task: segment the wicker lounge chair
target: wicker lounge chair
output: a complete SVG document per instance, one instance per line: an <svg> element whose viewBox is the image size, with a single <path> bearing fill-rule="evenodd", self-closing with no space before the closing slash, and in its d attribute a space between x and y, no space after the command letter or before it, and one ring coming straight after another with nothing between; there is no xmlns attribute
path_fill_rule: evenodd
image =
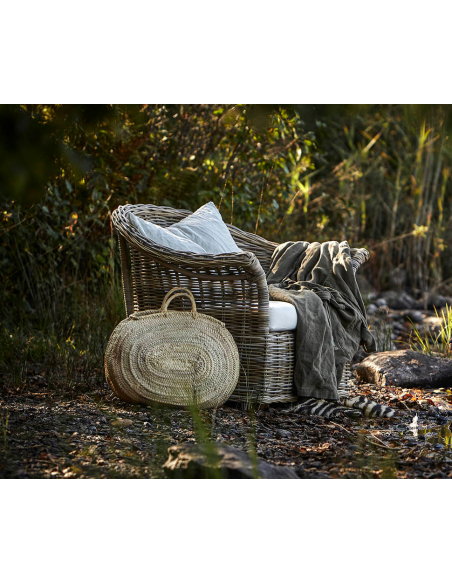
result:
<svg viewBox="0 0 452 584"><path fill-rule="evenodd" d="M243 254L205 255L174 251L152 244L130 226L127 216L129 211L164 228L190 215L190 211L148 205L122 205L112 213L113 223L119 237L124 297L127 316L134 311L159 308L166 293L173 287L182 286L190 289L195 297L199 311L212 316L224 322L236 341L241 359L241 371L239 381L231 399L245 404L256 403L288 402L297 400L293 386L295 331L269 332L269 296L265 273L269 267L272 254L277 244L229 225L230 232ZM352 249L352 262L355 272L368 257L368 252L363 249ZM346 366L340 387L341 393L348 391L350 372ZM182 299L173 303L181 309L190 310L189 305Z"/></svg>

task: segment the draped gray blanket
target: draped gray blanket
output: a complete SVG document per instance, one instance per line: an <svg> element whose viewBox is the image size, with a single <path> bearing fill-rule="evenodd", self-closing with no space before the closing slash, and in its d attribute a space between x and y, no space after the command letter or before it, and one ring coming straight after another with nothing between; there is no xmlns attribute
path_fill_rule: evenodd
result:
<svg viewBox="0 0 452 584"><path fill-rule="evenodd" d="M287 242L277 247L273 253L271 265L267 275L271 300L285 301L293 304L297 311L296 356L294 379L297 392L299 396L329 399L338 399L337 387L342 375L344 364L352 358L361 343L367 352L375 351L375 340L368 329L365 309L352 266L350 250L347 242L340 243L332 241L323 243Z"/></svg>

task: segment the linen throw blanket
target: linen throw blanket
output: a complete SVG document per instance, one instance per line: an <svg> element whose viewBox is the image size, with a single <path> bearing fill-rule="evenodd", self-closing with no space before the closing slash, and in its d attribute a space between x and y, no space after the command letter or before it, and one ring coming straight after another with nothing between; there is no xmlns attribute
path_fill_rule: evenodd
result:
<svg viewBox="0 0 452 584"><path fill-rule="evenodd" d="M284 301L293 304L297 310L296 357L294 376L295 385L298 395L305 397L313 397L327 399L339 399L337 388L342 376L344 364L352 359L360 343L368 353L376 350L375 340L368 329L365 309L352 266L350 247L346 241L340 243L333 241L324 243L290 242L282 244L275 249L267 276L271 300Z"/></svg>

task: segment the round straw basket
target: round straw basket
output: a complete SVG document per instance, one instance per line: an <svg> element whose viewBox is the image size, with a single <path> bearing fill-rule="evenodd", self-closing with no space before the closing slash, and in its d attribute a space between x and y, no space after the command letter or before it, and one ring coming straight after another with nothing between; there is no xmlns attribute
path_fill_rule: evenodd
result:
<svg viewBox="0 0 452 584"><path fill-rule="evenodd" d="M131 403L160 403L178 406L216 407L225 402L235 389L239 374L239 355L234 339L223 323L212 317L197 313L195 300L191 292L184 288L174 288L165 296L160 310L149 310L133 313L116 327L109 340L105 355L105 370L107 382L119 398ZM192 306L191 312L168 311L168 304L178 296L189 296Z"/></svg>

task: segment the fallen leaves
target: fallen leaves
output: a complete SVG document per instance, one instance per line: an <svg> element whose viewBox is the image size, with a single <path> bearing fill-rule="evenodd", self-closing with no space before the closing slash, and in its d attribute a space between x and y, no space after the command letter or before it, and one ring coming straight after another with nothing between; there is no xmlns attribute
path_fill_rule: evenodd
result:
<svg viewBox="0 0 452 584"><path fill-rule="evenodd" d="M294 466L302 477L370 478L446 476L452 473L452 454L441 437L437 438L439 444L429 443L430 435L421 433L426 429L436 432L439 427L435 417L450 408L451 395L441 392L418 389L383 388L368 384L356 389L354 395L370 395L373 401L390 405L406 415L395 420L377 419L352 420L341 418L340 423L322 418L284 413L287 406L283 404L256 411L255 415L227 406L218 409L214 422L206 425L208 432L213 428L212 440L219 439L243 450L250 448L253 443L260 457L271 463ZM143 406L131 406L121 402L100 386L89 394L97 398L46 393L33 396L25 390L19 395L0 394L0 407L8 406L10 416L6 436L8 458L0 456L0 476L61 478L116 477L162 477L161 466L166 459L168 446L175 443L197 441L197 434L189 413L181 410L165 410L159 413ZM419 415L419 437L415 438L408 426L415 414Z"/></svg>

